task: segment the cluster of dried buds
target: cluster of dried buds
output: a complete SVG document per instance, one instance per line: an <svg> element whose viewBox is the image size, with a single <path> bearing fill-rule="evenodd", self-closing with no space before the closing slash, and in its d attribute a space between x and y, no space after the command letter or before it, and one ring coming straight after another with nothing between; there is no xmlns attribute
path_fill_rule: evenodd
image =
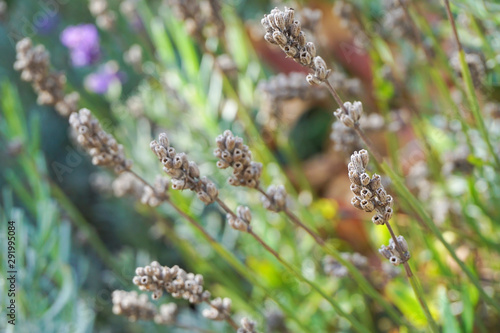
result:
<svg viewBox="0 0 500 333"><path fill-rule="evenodd" d="M380 249L379 248L379 253L383 255L387 259L394 265L396 266L406 262L410 259L411 256L409 251L408 244L402 235L397 237L397 245L391 237L390 241L388 246L382 245Z"/></svg>
<svg viewBox="0 0 500 333"><path fill-rule="evenodd" d="M112 300L113 306L112 310L114 314L127 317L130 321L145 320L145 321L154 320L156 323L164 325L174 324L176 322L177 310L177 305L173 303L162 304L158 310L154 304L150 302L147 295L143 294L139 295L136 291L129 292L121 290L115 290L112 294Z"/></svg>
<svg viewBox="0 0 500 333"><path fill-rule="evenodd" d="M199 274L188 273L177 266L170 267L162 266L154 260L150 265L137 268L133 279L133 283L138 286L140 290L152 292L152 298L157 299L162 296L164 291L176 298L182 298L187 300L193 304L199 304L204 302L210 305L210 308L203 310L202 315L206 318L217 321L227 320L231 322L231 307L232 301L228 298L216 298L211 301L211 295L209 291L205 290L203 286L204 282L203 276ZM154 317L156 322L161 324L172 323L175 319L176 307L164 306Z"/></svg>
<svg viewBox="0 0 500 333"><path fill-rule="evenodd" d="M122 145L118 144L114 137L102 129L101 125L88 109L82 109L78 112L72 113L69 118L69 122L72 127L77 133L77 142L92 156L92 164L110 167L118 174L131 169L132 165L132 161L125 158L124 150Z"/></svg>
<svg viewBox="0 0 500 333"><path fill-rule="evenodd" d="M316 47L314 43L306 41L305 33L301 29L301 25L299 21L295 20L294 15L294 9L285 7L284 12L277 8L273 9L270 14L264 16L261 22L266 30L264 38L268 42L272 44L277 44L284 51L286 55L302 65L311 68L315 74L310 74L306 77L309 84L320 84L326 80L331 71L327 66L325 62L321 57L316 55Z"/></svg>
<svg viewBox="0 0 500 333"><path fill-rule="evenodd" d="M196 163L188 160L186 153L176 153L175 149L170 146L168 138L166 134L162 132L159 136L158 141L154 140L150 143L150 147L164 167L163 169L172 179L172 188L176 190L181 190L188 189L196 193L199 199L206 204L214 203L218 196L218 190L214 183L209 180L205 177L200 177L199 169Z"/></svg>
<svg viewBox="0 0 500 333"><path fill-rule="evenodd" d="M262 164L252 161L252 154L247 145L244 145L242 138L233 135L230 130L226 130L223 134L218 136L216 140L217 147L214 151L214 155L218 158L217 167L220 169L225 169L229 167L233 168L233 175L228 178L228 183L233 186L244 186L252 188L258 187L262 169Z"/></svg>
<svg viewBox="0 0 500 333"><path fill-rule="evenodd" d="M177 16L181 18L185 23L188 33L200 41L204 40L210 37L217 36L219 37L224 35L225 27L224 21L221 15L221 7L219 2L214 0L205 0L201 1L197 0L168 0L168 3L175 12Z"/></svg>
<svg viewBox="0 0 500 333"><path fill-rule="evenodd" d="M16 60L14 64L14 69L21 72L21 79L31 83L38 96L37 103L41 105L47 105L54 106L57 112L64 117L68 116L72 113L77 111L77 104L79 100L79 94L75 92L66 95L64 91L66 83L66 78L63 74L52 72L50 70L49 54L43 45L32 46L31 39L25 38L18 42L16 46Z"/></svg>
<svg viewBox="0 0 500 333"><path fill-rule="evenodd" d="M157 299L161 297L164 291L170 294L175 298L182 298L187 300L191 303L196 304L209 301L211 296L210 292L203 289L203 276L198 274L188 273L176 265L170 268L167 266L161 266L158 262L154 261L149 265L144 267L138 267L135 272L136 274L133 279L133 283L138 286L140 290L152 292L152 298Z"/></svg>
<svg viewBox="0 0 500 333"><path fill-rule="evenodd" d="M221 321L225 320L230 317L231 313L231 307L232 303L231 299L227 298L220 299L219 297L214 299L210 302L211 307L203 310L202 315L206 318L216 321Z"/></svg>
<svg viewBox="0 0 500 333"><path fill-rule="evenodd" d="M375 173L371 178L366 172L366 167L369 161L369 156L367 150L362 150L355 152L351 155L351 161L348 165L349 177L351 184L350 188L354 195L351 201L352 205L357 208L369 212L376 212L372 219L373 223L377 225L384 225L392 216L393 212L392 208L393 204L393 200L392 196L388 195L381 182L381 177Z"/></svg>
<svg viewBox="0 0 500 333"><path fill-rule="evenodd" d="M167 177L157 176L152 187L146 185L139 180L135 175L128 173L121 173L116 179L112 181L111 186L113 193L116 197L122 197L126 195L131 195L140 200L141 203L152 207L156 207L168 199L168 194L169 180Z"/></svg>
<svg viewBox="0 0 500 333"><path fill-rule="evenodd" d="M407 38L414 41L415 39L411 25L405 13L405 8L402 6L407 6L407 0L383 0L382 5L384 8L384 16L382 22L382 26L384 31L396 37L401 38Z"/></svg>
<svg viewBox="0 0 500 333"><path fill-rule="evenodd" d="M143 192L141 198L141 203L152 207L156 207L168 199L168 188L170 183L167 177L157 176L153 185L153 187L148 186L144 186Z"/></svg>
<svg viewBox="0 0 500 333"><path fill-rule="evenodd" d="M362 149L363 143L359 136L353 128L345 126L341 121L336 121L332 123L332 128L330 138L333 141L335 150L345 152L349 157L353 151ZM380 131L386 127L384 118L381 115L374 113L359 118L359 128L366 132ZM394 121L387 126L387 129L396 128L400 124L396 121Z"/></svg>
<svg viewBox="0 0 500 333"><path fill-rule="evenodd" d="M250 224L252 216L251 217L251 212L249 208L245 206L238 206L236 214L227 213L226 218L227 216L228 223L233 229L245 232L247 232L251 230Z"/></svg>
<svg viewBox="0 0 500 333"><path fill-rule="evenodd" d="M284 185L272 185L267 188L266 195L261 196L261 200L263 205L266 209L271 211L278 212L282 211L286 208L287 202L287 194Z"/></svg>
<svg viewBox="0 0 500 333"><path fill-rule="evenodd" d="M107 0L89 0L89 10L92 15L96 18L96 23L101 29L105 30L109 30L113 28L115 24L116 20L116 15L113 11L109 9L109 5Z"/></svg>
<svg viewBox="0 0 500 333"><path fill-rule="evenodd" d="M259 182L262 170L262 164L257 162L252 161L252 154L247 145L244 145L242 138L233 135L231 131L227 130L216 138L217 147L213 154L218 158L217 167L221 169L225 169L229 167L233 168L233 174L228 180L229 184L235 186L244 186L252 188L260 189ZM287 194L284 185L275 186L271 185L261 199L264 207L268 210L276 212L282 211L286 208L287 200ZM228 219L231 226L237 230L248 231L251 216L248 208L240 206L236 216L233 214L228 214Z"/></svg>
<svg viewBox="0 0 500 333"><path fill-rule="evenodd" d="M256 323L246 317L245 317L241 319L241 326L238 328L237 333L257 333L256 327Z"/></svg>
<svg viewBox="0 0 500 333"><path fill-rule="evenodd" d="M156 307L149 300L147 295L143 294L139 295L136 291L130 292L119 290L115 290L112 294L112 300L113 306L112 310L114 314L123 316L127 317L130 321L145 320L153 320L157 312Z"/></svg>
<svg viewBox="0 0 500 333"><path fill-rule="evenodd" d="M361 102L356 101L353 103L349 102L345 102L342 107L338 108L334 113L337 119L341 121L346 127L353 128L359 125L359 120L363 112L363 107Z"/></svg>

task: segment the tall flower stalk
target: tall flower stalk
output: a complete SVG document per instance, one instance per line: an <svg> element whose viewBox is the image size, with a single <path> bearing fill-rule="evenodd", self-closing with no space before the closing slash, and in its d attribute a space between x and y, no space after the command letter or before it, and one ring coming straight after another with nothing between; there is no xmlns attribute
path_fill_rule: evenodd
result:
<svg viewBox="0 0 500 333"><path fill-rule="evenodd" d="M372 222L376 225L386 225L391 237L389 246L382 245L379 252L395 266L402 264L415 294L426 316L432 332L439 332L438 327L431 314L428 307L416 276L413 273L408 262L411 256L407 243L403 236L396 236L391 226L390 221L393 214L392 207L394 203L392 196L388 194L381 182L381 177L375 173L371 178L366 172L366 167L369 162L369 153L365 150L352 153L351 160L348 166L351 184L350 188L354 195L351 202L355 208L369 212L375 212L372 218Z"/></svg>

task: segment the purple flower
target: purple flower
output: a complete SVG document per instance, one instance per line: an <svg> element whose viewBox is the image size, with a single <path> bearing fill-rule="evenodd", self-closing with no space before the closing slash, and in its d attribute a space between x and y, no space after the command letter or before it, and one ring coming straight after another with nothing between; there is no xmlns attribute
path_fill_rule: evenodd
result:
<svg viewBox="0 0 500 333"><path fill-rule="evenodd" d="M94 73L88 75L85 79L85 87L89 90L95 93L100 94L105 94L108 90L109 86L114 82L118 82L121 83L125 81L125 77L124 73L119 71L118 64L114 61L110 61L105 64L99 67L98 71Z"/></svg>
<svg viewBox="0 0 500 333"><path fill-rule="evenodd" d="M100 55L99 38L97 28L92 24L83 24L75 26L70 26L63 30L61 34L60 39L63 45L69 48L72 64L76 67L86 66L94 63L98 60Z"/></svg>

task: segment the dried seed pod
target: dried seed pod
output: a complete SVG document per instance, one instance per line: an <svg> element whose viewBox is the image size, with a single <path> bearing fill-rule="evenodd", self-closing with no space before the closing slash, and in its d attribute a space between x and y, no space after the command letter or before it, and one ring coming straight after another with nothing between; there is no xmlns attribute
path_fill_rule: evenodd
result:
<svg viewBox="0 0 500 333"><path fill-rule="evenodd" d="M361 204L362 209L366 211L367 212L372 212L374 209L375 208L373 202L371 201L366 200L362 200L360 204Z"/></svg>
<svg viewBox="0 0 500 333"><path fill-rule="evenodd" d="M377 225L384 225L386 220L385 220L383 216L377 214L372 217L372 222Z"/></svg>
<svg viewBox="0 0 500 333"><path fill-rule="evenodd" d="M362 209L363 209L361 205L361 201L359 197L354 197L351 199L351 203L355 208Z"/></svg>
<svg viewBox="0 0 500 333"><path fill-rule="evenodd" d="M275 30L272 35L272 36L274 40L278 45L283 46L287 44L287 40L285 36L281 31L277 30Z"/></svg>
<svg viewBox="0 0 500 333"><path fill-rule="evenodd" d="M361 193L362 187L357 185L353 183L350 186L351 191L356 195L361 195Z"/></svg>
<svg viewBox="0 0 500 333"><path fill-rule="evenodd" d="M360 196L361 195L363 199L367 200L371 200L372 196L373 198L373 193L369 190L367 188L363 188L360 192Z"/></svg>
<svg viewBox="0 0 500 333"><path fill-rule="evenodd" d="M380 188L382 187L381 180L381 179L380 175L376 174L373 174L372 177L370 184L370 189L375 192Z"/></svg>
<svg viewBox="0 0 500 333"><path fill-rule="evenodd" d="M386 259L390 259L392 256L392 250L384 245L383 244L379 250L379 253L383 255Z"/></svg>
<svg viewBox="0 0 500 333"><path fill-rule="evenodd" d="M316 56L316 49L315 44L311 42L307 42L305 48L308 53L309 53L312 58L315 58ZM317 67L321 67L322 66L317 66L315 62L315 66ZM326 67L326 63L325 66L323 67Z"/></svg>
<svg viewBox="0 0 500 333"><path fill-rule="evenodd" d="M370 182L370 178L368 174L366 173L362 173L359 177L360 181L363 186L367 186Z"/></svg>

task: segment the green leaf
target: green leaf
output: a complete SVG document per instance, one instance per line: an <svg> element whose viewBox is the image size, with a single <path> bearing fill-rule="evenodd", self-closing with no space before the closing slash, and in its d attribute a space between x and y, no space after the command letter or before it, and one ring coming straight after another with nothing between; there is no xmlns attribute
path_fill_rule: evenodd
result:
<svg viewBox="0 0 500 333"><path fill-rule="evenodd" d="M464 329L464 333L472 333L474 325L474 304L472 299L471 294L477 293L474 287L463 283L462 288L462 298L463 308L462 317ZM477 302L477 295L475 300Z"/></svg>
<svg viewBox="0 0 500 333"><path fill-rule="evenodd" d="M444 287L440 287L438 291L439 296L441 304L442 313L443 321L443 333L456 333L461 332L459 324L452 312L451 306L446 293L447 292Z"/></svg>

